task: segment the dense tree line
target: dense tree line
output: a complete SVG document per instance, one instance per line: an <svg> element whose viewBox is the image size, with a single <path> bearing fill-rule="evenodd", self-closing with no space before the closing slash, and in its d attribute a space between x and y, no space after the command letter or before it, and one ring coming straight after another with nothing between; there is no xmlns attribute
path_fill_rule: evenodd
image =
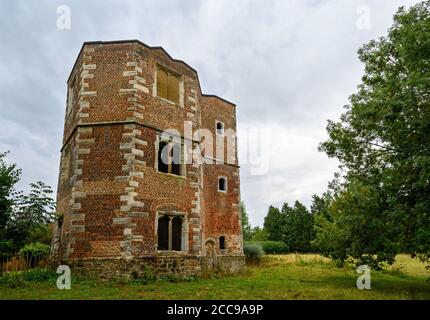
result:
<svg viewBox="0 0 430 320"><path fill-rule="evenodd" d="M311 241L315 239L314 220L314 214L310 211L300 202L296 201L294 206L290 206L285 202L281 209L271 206L269 207L268 212L264 220L264 227L251 227L249 221L245 207L243 203L241 207L242 217L242 222L244 233L244 241L280 241L286 244L290 251L299 252L309 252L317 250L311 246Z"/></svg>

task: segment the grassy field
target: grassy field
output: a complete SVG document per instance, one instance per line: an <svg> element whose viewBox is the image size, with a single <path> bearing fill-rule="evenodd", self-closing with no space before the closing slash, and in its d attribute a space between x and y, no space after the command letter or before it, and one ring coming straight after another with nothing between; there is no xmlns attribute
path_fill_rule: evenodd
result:
<svg viewBox="0 0 430 320"><path fill-rule="evenodd" d="M55 280L29 283L13 288L5 286L0 286L0 299L370 299L430 299L430 272L425 270L424 265L418 261L403 255L398 256L396 264L384 271L372 271L372 290L359 290L355 287L358 274L351 268L337 268L328 260L316 255L292 255L266 256L260 265L249 266L241 275L177 282L159 281L147 284L121 282L117 281L105 282L72 278L72 290L58 290L55 285Z"/></svg>

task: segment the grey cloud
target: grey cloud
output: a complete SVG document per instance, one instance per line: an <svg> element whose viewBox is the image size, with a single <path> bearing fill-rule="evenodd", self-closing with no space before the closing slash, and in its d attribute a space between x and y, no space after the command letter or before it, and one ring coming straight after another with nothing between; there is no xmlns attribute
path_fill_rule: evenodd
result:
<svg viewBox="0 0 430 320"><path fill-rule="evenodd" d="M353 93L361 77L362 67L356 56L357 49L368 40L383 35L391 24L392 15L400 5L412 5L419 0L349 0L292 0L266 1L250 0L122 1L47 1L21 1L0 1L0 150L11 150L10 159L23 168L22 189L30 181L43 180L55 187L57 182L59 153L62 136L66 91L66 80L83 41L139 38L150 45L161 45L174 57L185 61L198 70L204 92L219 95L237 104L239 126L244 127L259 124L271 133L284 130L295 137L282 145L281 155L286 161L275 160L264 176L251 176L249 164L242 167L242 196L248 206L253 224L261 224L268 205L298 199L309 205L312 193L322 193L338 164L317 151L318 142L324 140L326 119L338 117L349 95ZM57 8L61 4L70 5L72 17L72 30L62 31L56 28ZM371 29L361 30L356 28L357 7L368 4L371 15ZM289 149L294 149L294 160L291 156Z"/></svg>

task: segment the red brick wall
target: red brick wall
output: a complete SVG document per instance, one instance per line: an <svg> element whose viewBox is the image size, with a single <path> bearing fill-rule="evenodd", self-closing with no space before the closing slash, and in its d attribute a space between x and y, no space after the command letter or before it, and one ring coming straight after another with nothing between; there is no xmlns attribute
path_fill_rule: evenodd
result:
<svg viewBox="0 0 430 320"><path fill-rule="evenodd" d="M204 232L206 240L211 238L215 240L219 249L219 237L224 236L227 244L227 250L229 254L242 254L242 236L239 210L240 194L238 172L238 168L228 165L204 165L203 199L205 216L204 225ZM227 192L222 192L218 191L218 176L227 177Z"/></svg>
<svg viewBox="0 0 430 320"><path fill-rule="evenodd" d="M156 216L159 211L178 212L184 214L188 229L188 249L186 254L204 255L204 240L211 238L218 239L221 234L227 238L228 253L242 255L242 244L238 204L240 199L239 172L235 151L231 164L210 165L186 164L186 176L182 177L158 172L155 167L157 134L166 129L174 129L184 136L184 121L191 121L193 130L206 127L215 133L215 119L223 121L226 128L236 129L235 106L216 97L202 96L196 72L183 62L172 59L161 48L150 48L138 42L119 43L93 43L84 46L73 69L71 79L77 74L77 95L71 111L65 118L63 149L70 148L69 157L62 155L57 200L58 211L64 215L62 235L63 258L68 259L102 257L140 257L157 254ZM154 96L154 83L157 63L183 76L182 104L178 106ZM218 175L226 176L228 180L228 192L222 195L217 191Z"/></svg>

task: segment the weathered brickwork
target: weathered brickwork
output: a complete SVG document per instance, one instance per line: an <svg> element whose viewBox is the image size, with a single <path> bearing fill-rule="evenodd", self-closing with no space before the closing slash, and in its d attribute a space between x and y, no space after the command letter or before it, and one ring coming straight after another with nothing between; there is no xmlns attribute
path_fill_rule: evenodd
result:
<svg viewBox="0 0 430 320"><path fill-rule="evenodd" d="M171 58L161 47L150 47L136 40L111 42L90 42L84 44L68 80L68 100L65 121L57 200L58 211L61 215L54 238L52 255L55 261L68 263L78 271L108 277L120 275L138 275L149 267L156 273L198 274L219 267L226 271L238 272L244 265L239 207L240 197L240 186L235 134L236 128L236 106L218 97L202 94L197 72L185 63ZM185 154L181 166L181 174L160 172L158 155L162 132L174 130L172 137L191 150L203 150ZM157 71L164 67L177 75L179 104L160 98L157 93ZM202 129L213 134L213 146L203 148L201 135L195 132ZM166 218L169 248L162 248L164 222ZM217 133L216 122L222 122L227 135ZM226 179L226 190L219 190L219 177ZM231 140L227 133L228 129L234 134ZM206 163L186 160L204 159Z"/></svg>

